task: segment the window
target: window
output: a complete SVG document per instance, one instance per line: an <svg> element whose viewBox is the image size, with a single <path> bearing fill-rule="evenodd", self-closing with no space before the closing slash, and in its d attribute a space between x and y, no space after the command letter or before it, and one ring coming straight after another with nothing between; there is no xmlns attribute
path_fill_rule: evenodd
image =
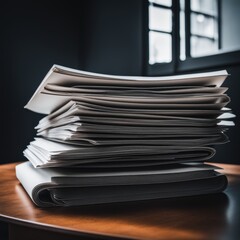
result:
<svg viewBox="0 0 240 240"><path fill-rule="evenodd" d="M172 10L171 8L172 4L172 0L151 0L149 7L149 64L153 64L157 62L160 63L166 62L167 63L172 61Z"/></svg>
<svg viewBox="0 0 240 240"><path fill-rule="evenodd" d="M186 31L190 33L188 37L180 41L190 41L190 43L184 43L190 46L190 51L185 52L189 57L196 57L210 55L217 52L220 47L220 42L218 37L220 29L219 28L219 15L218 0L194 0L188 1L180 0L181 12L183 16L182 18L189 19L188 21L184 22L184 25L180 20L180 29L183 29L182 32ZM184 53L181 53L181 60L184 60ZM185 51L181 49L181 52ZM186 4L186 9L184 8Z"/></svg>
<svg viewBox="0 0 240 240"><path fill-rule="evenodd" d="M148 41L147 72L151 75L157 74L161 71L161 74L172 74L181 71L191 70L207 66L227 63L236 61L236 51L240 57L240 44L239 40L240 34L239 26L236 25L236 22L240 22L240 14L238 13L240 8L240 1L227 0L149 0L147 5L148 13L148 22L147 29ZM227 54L233 50L235 53ZM230 27L235 25L235 29Z"/></svg>

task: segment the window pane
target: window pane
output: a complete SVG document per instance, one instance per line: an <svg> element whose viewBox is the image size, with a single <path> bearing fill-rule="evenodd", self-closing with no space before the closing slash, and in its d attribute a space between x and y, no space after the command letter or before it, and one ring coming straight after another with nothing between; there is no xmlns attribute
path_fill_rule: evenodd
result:
<svg viewBox="0 0 240 240"><path fill-rule="evenodd" d="M201 38L194 36L192 36L191 39L191 56L194 57L202 56L207 55L213 54L214 52L216 53L218 49L218 45L217 41L213 41L209 39L205 38Z"/></svg>
<svg viewBox="0 0 240 240"><path fill-rule="evenodd" d="M149 34L149 64L160 63L167 62L171 62L172 58L172 42L171 35L169 34L150 31Z"/></svg>
<svg viewBox="0 0 240 240"><path fill-rule="evenodd" d="M171 7L172 3L172 0L149 0L149 2L150 2L162 5Z"/></svg>
<svg viewBox="0 0 240 240"><path fill-rule="evenodd" d="M191 33L194 34L195 34L208 37L217 39L218 37L218 33L217 35L218 30L217 26L217 22L214 18L203 16L205 15L200 14L196 14L192 13L191 16Z"/></svg>
<svg viewBox="0 0 240 240"><path fill-rule="evenodd" d="M180 0L180 60L185 60L186 58L185 39L186 37L185 26L185 0Z"/></svg>
<svg viewBox="0 0 240 240"><path fill-rule="evenodd" d="M180 0L180 10L185 10L185 0Z"/></svg>
<svg viewBox="0 0 240 240"><path fill-rule="evenodd" d="M153 30L159 30L169 32L173 31L172 30L172 15L171 10L161 8L150 6L149 7L149 28Z"/></svg>
<svg viewBox="0 0 240 240"><path fill-rule="evenodd" d="M185 60L186 58L185 40L185 15L184 11L180 11L180 60Z"/></svg>
<svg viewBox="0 0 240 240"><path fill-rule="evenodd" d="M197 11L199 12L206 13L211 15L215 15L216 17L217 13L217 0L191 0L191 10Z"/></svg>

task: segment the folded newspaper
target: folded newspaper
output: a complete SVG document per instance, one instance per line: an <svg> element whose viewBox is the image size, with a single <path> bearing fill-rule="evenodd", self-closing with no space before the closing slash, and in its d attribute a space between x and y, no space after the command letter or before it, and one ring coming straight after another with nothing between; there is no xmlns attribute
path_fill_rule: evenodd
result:
<svg viewBox="0 0 240 240"><path fill-rule="evenodd" d="M35 204L42 207L59 206L74 206L92 204L108 203L143 200L204 194L221 192L226 188L227 180L225 176L216 172L214 166L203 164L183 164L173 165L166 168L149 168L120 171L105 170L101 171L88 171L72 169L36 169L28 162L17 165L16 170L17 177Z"/></svg>
<svg viewBox="0 0 240 240"><path fill-rule="evenodd" d="M235 116L227 106L230 101L230 97L226 94L227 88L221 86L229 74L225 70L221 71L162 77L147 77L106 75L77 70L57 65L53 65L25 108L40 113L47 114L36 127L36 138L24 149L24 154L29 161L16 167L16 175L31 198L38 206L67 206L141 200L211 193L223 191L227 184L226 177L218 173L214 167L204 164L215 155L215 146L229 142L226 133L229 127L235 125L232 120Z"/></svg>

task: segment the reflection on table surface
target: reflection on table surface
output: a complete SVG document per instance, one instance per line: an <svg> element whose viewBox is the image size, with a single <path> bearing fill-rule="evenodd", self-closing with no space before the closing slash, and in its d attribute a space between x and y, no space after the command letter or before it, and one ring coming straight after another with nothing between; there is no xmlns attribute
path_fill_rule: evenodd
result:
<svg viewBox="0 0 240 240"><path fill-rule="evenodd" d="M239 219L240 207L236 204L240 202L240 194L236 195L232 195L231 191L226 191L226 193L212 194L199 196L170 199L165 199L124 203L104 204L100 205L63 208L54 208L42 209L40 210L59 219L63 217L66 219L74 219L77 217L80 224L84 226L87 223L91 229L91 223L98 224L98 229L104 229L106 226L114 228L127 228L131 227L133 231L137 231L144 235L148 235L147 231L151 231L156 233L162 237L169 237L170 233L174 240L174 236L178 236L178 239L234 239L240 232L237 225L240 223ZM17 188L20 195L22 196L23 204L27 202L25 198L29 198L20 184ZM37 220L38 217L33 215L35 211L28 211L32 218ZM237 185L230 187L236 191Z"/></svg>
<svg viewBox="0 0 240 240"><path fill-rule="evenodd" d="M227 239L225 240L237 239L240 235L240 208L238 203L240 203L240 193L239 189L240 181L240 175L237 170L232 174L228 174L229 185L224 193L204 195L200 196L133 202L124 203L104 204L91 206L87 206L63 208L58 207L52 208L39 208L35 206L15 177L8 176L5 182L0 181L0 209L0 213L20 220L29 221L35 224L43 224L50 228L51 227L65 229L67 231L87 232L115 236L122 236L130 238L157 239ZM8 188L4 193L2 186L6 185L6 181L8 181ZM12 199L7 202L6 199Z"/></svg>

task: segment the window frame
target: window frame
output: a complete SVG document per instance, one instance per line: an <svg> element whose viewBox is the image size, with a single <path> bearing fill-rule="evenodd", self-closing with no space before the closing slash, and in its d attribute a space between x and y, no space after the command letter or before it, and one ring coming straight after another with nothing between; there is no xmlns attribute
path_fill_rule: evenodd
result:
<svg viewBox="0 0 240 240"><path fill-rule="evenodd" d="M199 38L199 37L212 40L213 41L215 41L216 40L212 37L202 36L191 32L191 17L192 13L196 14L200 14L205 16L206 17L214 19L217 21L218 35L217 43L218 47L218 51L221 47L221 22L221 4L220 0L216 0L217 2L217 16L212 15L207 13L205 13L198 11L192 10L191 7L190 0L184 0L185 10L185 25L186 35L185 44L186 54L186 58L198 58L203 56L199 56L193 57L191 55L191 37L194 36ZM206 55L203 57L214 55L212 54L208 55Z"/></svg>
<svg viewBox="0 0 240 240"><path fill-rule="evenodd" d="M180 0L172 0L172 62L168 63L161 63L149 64L149 15L148 10L149 4L148 0L143 0L143 41L144 51L143 58L144 64L143 71L143 75L155 76L158 75L166 75L179 74L183 72L195 71L212 68L228 66L240 64L240 50L232 51L223 51L219 50L219 52L211 55L195 57L191 57L190 50L190 23L186 21L190 21L190 12L186 13L185 21L185 25L189 23L188 28L186 28L186 43L186 60L180 60ZM218 34L221 36L221 14L219 14ZM185 9L187 5L188 6L186 11L190 11L190 0L185 0ZM221 13L221 0L218 0L218 12ZM219 36L219 47L221 47L221 39Z"/></svg>
<svg viewBox="0 0 240 240"><path fill-rule="evenodd" d="M171 50L173 50L172 43L173 45L173 22L171 23L172 27L171 31L167 32L169 31L158 30L156 29L150 29L152 28L148 27L148 40L150 37L150 32L152 32L161 33L166 35L166 34L171 36L172 41L171 46ZM149 7L152 6L153 7L159 9L165 9L171 11L171 15L173 14L172 7L173 6L167 6L160 4L152 2L150 4L150 0L149 2ZM167 64L172 62L172 58L170 62L166 62ZM171 59L173 56L173 54L171 54ZM159 64L166 64L162 62L162 63ZM148 12L149 14L149 9L148 7ZM152 65L151 63L150 65ZM173 20L173 17L172 18ZM149 48L150 50L150 47ZM150 56L149 57L150 59Z"/></svg>
<svg viewBox="0 0 240 240"><path fill-rule="evenodd" d="M144 9L143 23L144 27L143 35L143 41L146 47L145 46L144 50L146 53L145 59L146 65L144 73L144 75L158 75L159 73L159 69L161 69L161 74L167 75L170 74L175 71L176 65L176 58L179 54L180 52L178 48L177 41L175 40L179 39L180 41L179 30L179 1L172 1L172 7L167 8L172 10L172 30L171 34L172 38L172 61L168 63L161 63L149 64L149 32L151 31L149 28L149 13L148 9L150 4L149 4L148 0L145 0L143 9ZM155 6L155 3L151 5ZM178 8L178 11L174 10ZM175 16L173 15L176 14Z"/></svg>

